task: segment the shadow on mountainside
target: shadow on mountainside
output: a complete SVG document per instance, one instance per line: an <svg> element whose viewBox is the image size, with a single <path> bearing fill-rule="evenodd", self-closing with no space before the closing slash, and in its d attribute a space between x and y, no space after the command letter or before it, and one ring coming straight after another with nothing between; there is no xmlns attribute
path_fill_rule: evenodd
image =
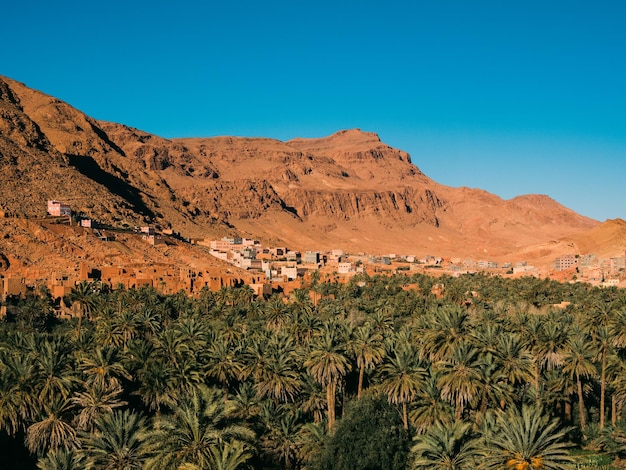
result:
<svg viewBox="0 0 626 470"><path fill-rule="evenodd" d="M155 216L154 212L146 206L141 196L141 191L120 178L103 170L93 158L89 156L68 155L70 165L77 169L80 173L106 188L112 193L122 198L132 206L133 210L147 217L154 218Z"/></svg>
<svg viewBox="0 0 626 470"><path fill-rule="evenodd" d="M108 134L102 129L90 121L89 122L90 126L93 132L108 145L122 156L126 156L126 155L122 148L121 148L109 138Z"/></svg>

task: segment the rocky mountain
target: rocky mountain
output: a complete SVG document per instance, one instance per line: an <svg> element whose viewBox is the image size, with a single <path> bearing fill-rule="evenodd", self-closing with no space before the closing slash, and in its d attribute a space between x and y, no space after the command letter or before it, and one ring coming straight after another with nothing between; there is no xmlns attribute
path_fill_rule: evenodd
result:
<svg viewBox="0 0 626 470"><path fill-rule="evenodd" d="M273 139L230 137L166 139L120 124L97 121L65 103L5 77L0 77L0 211L23 217L43 217L48 199L59 199L72 204L74 210L104 222L124 227L150 223L162 228L170 227L186 236L206 238L237 234L302 250L340 248L353 252L426 254L495 259L553 255L550 246L561 246L558 242L599 226L599 222L580 216L546 196L528 195L506 200L478 189L444 187L420 172L407 153L384 144L376 134L355 129L341 131L325 138L301 138L284 142Z"/></svg>

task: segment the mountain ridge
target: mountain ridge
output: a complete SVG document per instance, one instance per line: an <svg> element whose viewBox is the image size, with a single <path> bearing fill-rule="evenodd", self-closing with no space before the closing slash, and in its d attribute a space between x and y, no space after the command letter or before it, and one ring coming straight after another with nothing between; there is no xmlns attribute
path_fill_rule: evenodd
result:
<svg viewBox="0 0 626 470"><path fill-rule="evenodd" d="M384 144L376 133L347 128L322 138L298 138L284 141L268 138L234 137L230 136L166 139L125 125L93 119L64 102L5 77L0 77L0 159L5 167L0 192L1 211L33 217L44 215L46 199L65 199L78 212L106 223L128 226L150 224L173 229L193 238L210 238L238 234L303 250L320 250L336 248L357 252L433 254L470 257L519 258L532 247L571 237L599 226L599 222L577 214L545 195L522 195L506 200L480 189L446 186L432 180L413 163L410 154Z"/></svg>

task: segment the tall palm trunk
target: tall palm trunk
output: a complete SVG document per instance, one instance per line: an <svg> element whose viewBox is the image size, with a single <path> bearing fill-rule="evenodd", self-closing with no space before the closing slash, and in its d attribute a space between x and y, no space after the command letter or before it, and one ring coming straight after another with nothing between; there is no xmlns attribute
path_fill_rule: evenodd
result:
<svg viewBox="0 0 626 470"><path fill-rule="evenodd" d="M565 419L567 423L571 423L572 421L572 406L569 397L565 400L564 412L565 416Z"/></svg>
<svg viewBox="0 0 626 470"><path fill-rule="evenodd" d="M600 410L599 425L600 429L604 429L605 415L605 404L606 382L606 376L607 358L606 347L604 347L602 351L601 375L600 388Z"/></svg>
<svg viewBox="0 0 626 470"><path fill-rule="evenodd" d="M580 422L581 430L584 430L586 425L585 407L584 406L583 395L582 384L579 373L576 373L579 406Z"/></svg>
<svg viewBox="0 0 626 470"><path fill-rule="evenodd" d="M408 420L407 403L405 402L402 403L403 415L403 422L404 428L407 432L408 430Z"/></svg>
<svg viewBox="0 0 626 470"><path fill-rule="evenodd" d="M615 427L617 422L617 400L615 396L616 395L612 395L611 400L611 422L613 427Z"/></svg>
<svg viewBox="0 0 626 470"><path fill-rule="evenodd" d="M364 377L364 371L365 369L364 364L362 364L359 371L359 375L357 393L357 398L360 399L361 397L363 385Z"/></svg>
<svg viewBox="0 0 626 470"><path fill-rule="evenodd" d="M328 418L328 430L330 431L334 425L335 421L335 401L336 383L329 383L326 390L327 394Z"/></svg>
<svg viewBox="0 0 626 470"><path fill-rule="evenodd" d="M533 386L535 390L536 396L535 398L539 403L540 399L540 388L539 390L540 384L539 386L540 378L540 367L537 359L536 361L533 361L533 373L534 371L533 378Z"/></svg>

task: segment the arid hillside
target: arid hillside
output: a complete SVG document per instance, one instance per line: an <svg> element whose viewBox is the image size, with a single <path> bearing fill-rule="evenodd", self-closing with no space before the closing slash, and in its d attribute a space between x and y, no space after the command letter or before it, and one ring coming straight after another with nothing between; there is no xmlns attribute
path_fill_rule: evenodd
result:
<svg viewBox="0 0 626 470"><path fill-rule="evenodd" d="M579 253L593 253L602 258L609 258L617 255L623 256L626 251L626 221L619 219L608 220L588 231L577 234L571 238Z"/></svg>
<svg viewBox="0 0 626 470"><path fill-rule="evenodd" d="M592 249L598 222L579 215L546 196L528 195L505 200L479 189L453 188L439 184L422 173L407 153L382 143L376 134L355 129L341 131L324 138L301 138L284 142L272 139L229 137L166 139L120 124L94 120L64 102L0 76L0 210L11 216L38 217L45 215L47 199L59 199L71 204L74 211L106 223L123 227L149 223L161 228L172 228L187 237L208 238L237 234L302 250L340 248L351 252L394 253L500 259L547 258L569 249L570 240L586 232L579 245Z"/></svg>
<svg viewBox="0 0 626 470"><path fill-rule="evenodd" d="M54 221L41 219L6 218L0 220L0 275L22 276L32 279L50 280L53 275L77 275L83 266L97 269L107 266L121 266L129 270L147 268L146 276L151 277L150 270L154 268L171 271L178 275L178 270L183 267L195 271L210 272L217 275L249 279L249 275L235 267L208 255L202 247L197 247L171 237L164 237L163 243L152 245L142 240L141 236L132 232L99 230L98 233L106 233L110 241L102 241L94 231L74 225L60 224Z"/></svg>

